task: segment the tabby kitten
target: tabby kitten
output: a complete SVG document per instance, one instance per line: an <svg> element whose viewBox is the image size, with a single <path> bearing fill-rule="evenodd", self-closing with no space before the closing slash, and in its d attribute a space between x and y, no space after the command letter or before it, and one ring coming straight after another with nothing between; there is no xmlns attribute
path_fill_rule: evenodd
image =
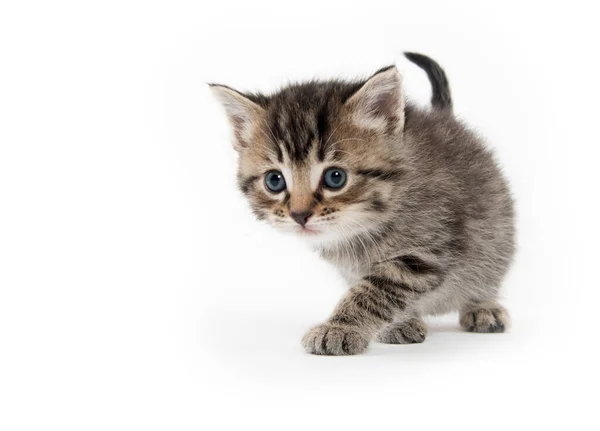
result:
<svg viewBox="0 0 600 431"><path fill-rule="evenodd" d="M315 81L289 86L270 96L242 93L225 86L212 84L211 88L225 108L234 132L234 145L239 154L238 182L256 217L284 232L296 234L309 241L348 281L350 289L325 322L309 330L301 342L308 353L327 355L351 355L363 352L374 337L380 342L398 344L424 342L427 330L422 316L459 310L461 327L472 332L503 332L508 325L508 314L497 301L500 285L514 253L514 225L513 204L509 190L492 155L479 138L454 117L446 74L434 60L416 53L406 53L407 58L426 71L433 87L432 110L423 110L406 102L399 73L394 65L381 69L365 81Z"/></svg>

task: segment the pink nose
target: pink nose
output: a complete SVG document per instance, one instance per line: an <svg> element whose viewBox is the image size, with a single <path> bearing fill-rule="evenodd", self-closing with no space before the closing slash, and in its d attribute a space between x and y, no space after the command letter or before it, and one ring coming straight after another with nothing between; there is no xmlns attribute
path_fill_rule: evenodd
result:
<svg viewBox="0 0 600 431"><path fill-rule="evenodd" d="M313 215L313 211L303 211L301 212L291 212L290 215L292 219L293 219L299 224L304 227L306 224L309 218Z"/></svg>

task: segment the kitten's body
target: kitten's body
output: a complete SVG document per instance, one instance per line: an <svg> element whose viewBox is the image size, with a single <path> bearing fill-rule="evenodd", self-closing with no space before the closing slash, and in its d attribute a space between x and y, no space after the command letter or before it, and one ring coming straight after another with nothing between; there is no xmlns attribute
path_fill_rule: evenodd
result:
<svg viewBox="0 0 600 431"><path fill-rule="evenodd" d="M372 338L391 343L422 342L426 331L421 316L460 310L462 327L479 332L502 332L509 321L507 314L496 302L500 285L510 263L514 250L513 205L507 186L492 156L480 139L452 116L450 94L445 75L436 63L424 56L409 54L409 58L427 71L434 88L431 112L405 104L397 71L392 68L382 69L366 82L346 83L338 81L291 86L270 97L243 94L218 86L217 93L226 106L235 131L237 148L240 153L239 185L249 199L256 215L287 231L293 231L307 238L347 279L351 288L327 322L310 330L302 341L308 352L322 354L352 354L362 352ZM329 190L323 186L323 172L332 165L348 173L348 182L339 190ZM287 183L285 193L272 194L261 183L265 172L276 167ZM309 215L300 229L291 219L301 210Z"/></svg>
<svg viewBox="0 0 600 431"><path fill-rule="evenodd" d="M509 266L514 250L513 206L509 191L493 159L491 152L482 145L480 139L467 129L452 116L444 112L428 111L409 106L406 110L403 149L403 178L388 205L393 209L388 220L376 228L346 241L331 245L317 246L323 257L337 267L350 284L368 275L372 264L400 255L417 257L428 265L428 271L440 271L441 284L434 293L420 298L413 305L418 315L439 314L457 310L467 301L482 302L494 300L501 281Z"/></svg>

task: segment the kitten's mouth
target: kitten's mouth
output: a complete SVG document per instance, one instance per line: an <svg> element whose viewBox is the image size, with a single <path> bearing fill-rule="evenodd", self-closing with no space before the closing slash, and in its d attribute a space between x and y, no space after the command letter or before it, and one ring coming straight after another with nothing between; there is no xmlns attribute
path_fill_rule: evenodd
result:
<svg viewBox="0 0 600 431"><path fill-rule="evenodd" d="M299 226L296 230L297 234L300 235L309 235L307 236L313 235L317 235L322 232L312 227L308 226L303 227Z"/></svg>

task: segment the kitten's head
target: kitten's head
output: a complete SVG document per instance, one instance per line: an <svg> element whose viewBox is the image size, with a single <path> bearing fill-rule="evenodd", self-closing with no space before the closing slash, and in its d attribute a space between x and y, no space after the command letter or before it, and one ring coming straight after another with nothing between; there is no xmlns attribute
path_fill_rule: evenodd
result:
<svg viewBox="0 0 600 431"><path fill-rule="evenodd" d="M395 184L402 173L399 147L404 125L404 98L402 93L400 76L396 68L392 66L379 71L366 81L351 83L338 81L314 82L289 86L270 96L244 94L225 86L211 85L212 90L224 106L233 129L234 147L239 153L238 183L241 190L248 199L255 215L280 230L296 234L321 244L336 242L373 228L391 215Z"/></svg>

